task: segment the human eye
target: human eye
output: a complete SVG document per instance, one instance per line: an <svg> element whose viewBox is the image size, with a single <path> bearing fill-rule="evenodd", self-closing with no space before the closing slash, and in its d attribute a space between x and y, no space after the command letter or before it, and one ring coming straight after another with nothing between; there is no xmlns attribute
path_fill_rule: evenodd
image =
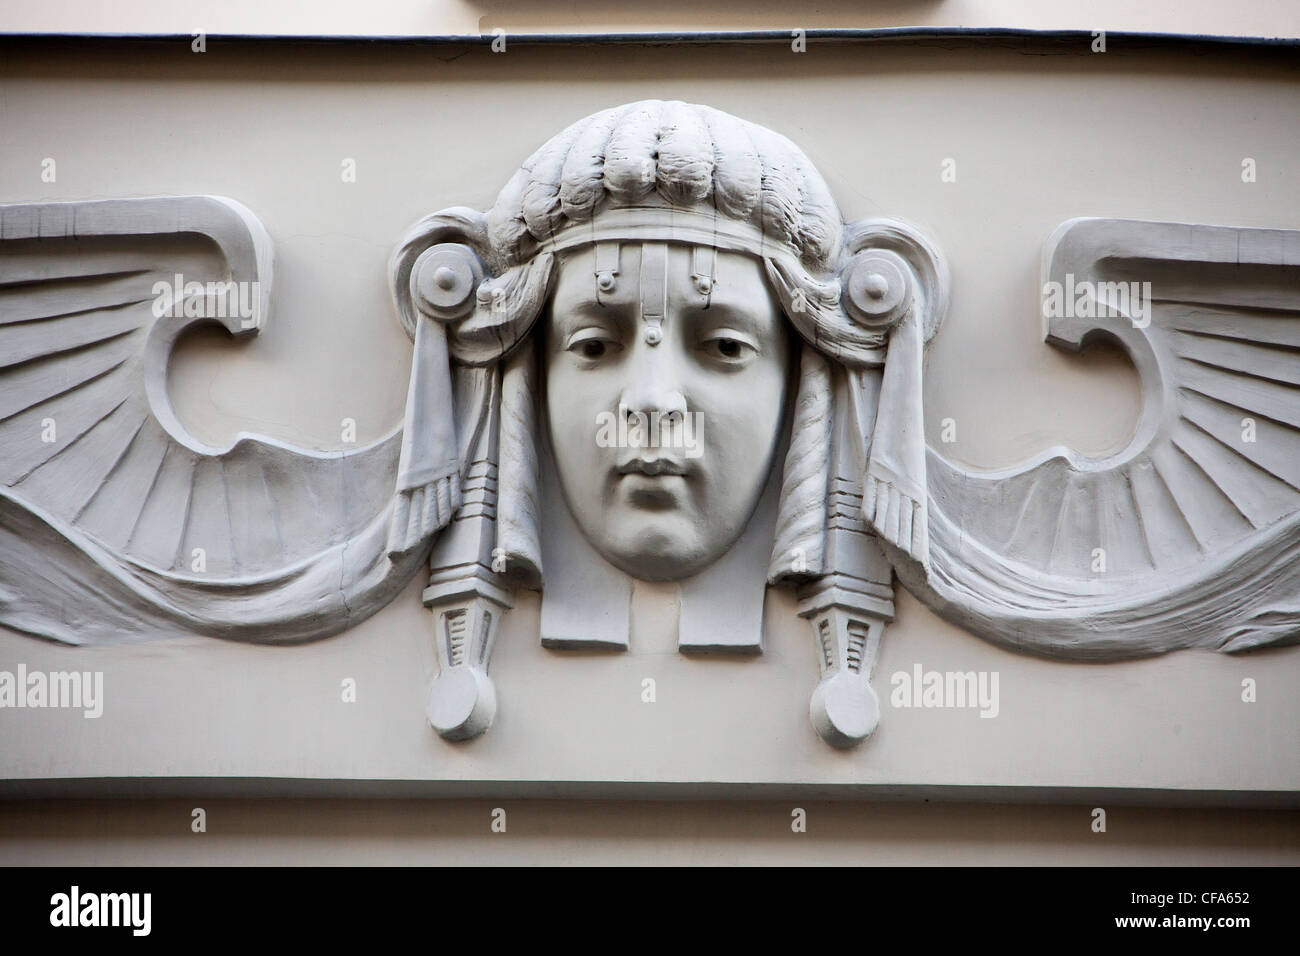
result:
<svg viewBox="0 0 1300 956"><path fill-rule="evenodd" d="M717 363L733 366L746 364L758 351L758 345L750 335L730 328L713 329L701 339L699 347L706 357Z"/></svg>
<svg viewBox="0 0 1300 956"><path fill-rule="evenodd" d="M622 350L622 346L617 337L605 328L595 327L588 327L578 330L569 336L565 343L566 350L587 361L595 361L612 356Z"/></svg>

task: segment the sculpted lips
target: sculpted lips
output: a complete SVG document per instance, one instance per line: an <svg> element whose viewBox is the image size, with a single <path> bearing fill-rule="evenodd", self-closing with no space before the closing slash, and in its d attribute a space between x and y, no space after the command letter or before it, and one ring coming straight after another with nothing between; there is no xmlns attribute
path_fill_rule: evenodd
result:
<svg viewBox="0 0 1300 956"><path fill-rule="evenodd" d="M638 474L653 477L663 475L686 476L686 470L685 465L675 460L666 458L634 458L619 464L617 470L620 475Z"/></svg>
<svg viewBox="0 0 1300 956"><path fill-rule="evenodd" d="M687 468L682 462L668 458L657 457L653 458L635 458L618 463L616 471L628 504L651 511L671 511L683 506L684 484Z"/></svg>

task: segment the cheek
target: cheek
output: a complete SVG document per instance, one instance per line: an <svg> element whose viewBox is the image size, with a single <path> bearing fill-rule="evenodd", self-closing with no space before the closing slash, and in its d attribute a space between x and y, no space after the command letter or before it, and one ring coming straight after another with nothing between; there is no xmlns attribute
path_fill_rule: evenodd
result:
<svg viewBox="0 0 1300 956"><path fill-rule="evenodd" d="M779 437L785 403L786 373L783 363L773 360L756 363L738 374L712 377L699 384L695 406L704 416L704 444L706 457L717 457L718 471L723 473L728 484L742 482L742 476L751 475L761 483Z"/></svg>
<svg viewBox="0 0 1300 956"><path fill-rule="evenodd" d="M546 390L546 417L557 465L567 480L582 482L597 478L590 464L598 459L600 450L595 439L600 425L598 413L617 406L617 392L611 392L606 374L573 368L566 353L550 360L547 371Z"/></svg>

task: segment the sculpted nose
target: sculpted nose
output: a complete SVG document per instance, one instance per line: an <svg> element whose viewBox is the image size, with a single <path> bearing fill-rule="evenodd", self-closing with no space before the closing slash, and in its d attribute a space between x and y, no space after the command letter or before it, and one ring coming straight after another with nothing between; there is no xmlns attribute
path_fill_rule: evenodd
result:
<svg viewBox="0 0 1300 956"><path fill-rule="evenodd" d="M680 418L687 414L686 400L676 373L672 352L664 345L639 348L620 398L620 407L628 417L638 414Z"/></svg>

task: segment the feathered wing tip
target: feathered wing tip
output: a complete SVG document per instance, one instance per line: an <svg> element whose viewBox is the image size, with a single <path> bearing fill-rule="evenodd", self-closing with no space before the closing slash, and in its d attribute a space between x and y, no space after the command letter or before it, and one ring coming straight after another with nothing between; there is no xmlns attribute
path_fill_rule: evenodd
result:
<svg viewBox="0 0 1300 956"><path fill-rule="evenodd" d="M433 534L445 527L461 504L461 486L459 473L454 473L420 486L398 490L394 497L388 537L388 555L395 559L428 543Z"/></svg>
<svg viewBox="0 0 1300 956"><path fill-rule="evenodd" d="M1292 642L1300 635L1300 426L1296 370L1300 231L1104 219L1074 219L1057 227L1044 251L1042 280L1046 286L1086 274L1100 288L1125 285L1138 271L1161 278L1158 297L1146 289L1144 322L1138 319L1139 287L1122 307L1098 290L1097 309L1076 317L1044 309L1044 336L1052 345L1074 352L1099 334L1121 346L1140 374L1143 409L1135 434L1123 450L1099 459L1058 447L1016 467L990 472L968 470L931 447L925 457L931 573L922 577L909 562L898 562L899 576L913 593L944 618L991 642L1017 650L1076 660L1118 660L1196 646L1231 651Z"/></svg>

